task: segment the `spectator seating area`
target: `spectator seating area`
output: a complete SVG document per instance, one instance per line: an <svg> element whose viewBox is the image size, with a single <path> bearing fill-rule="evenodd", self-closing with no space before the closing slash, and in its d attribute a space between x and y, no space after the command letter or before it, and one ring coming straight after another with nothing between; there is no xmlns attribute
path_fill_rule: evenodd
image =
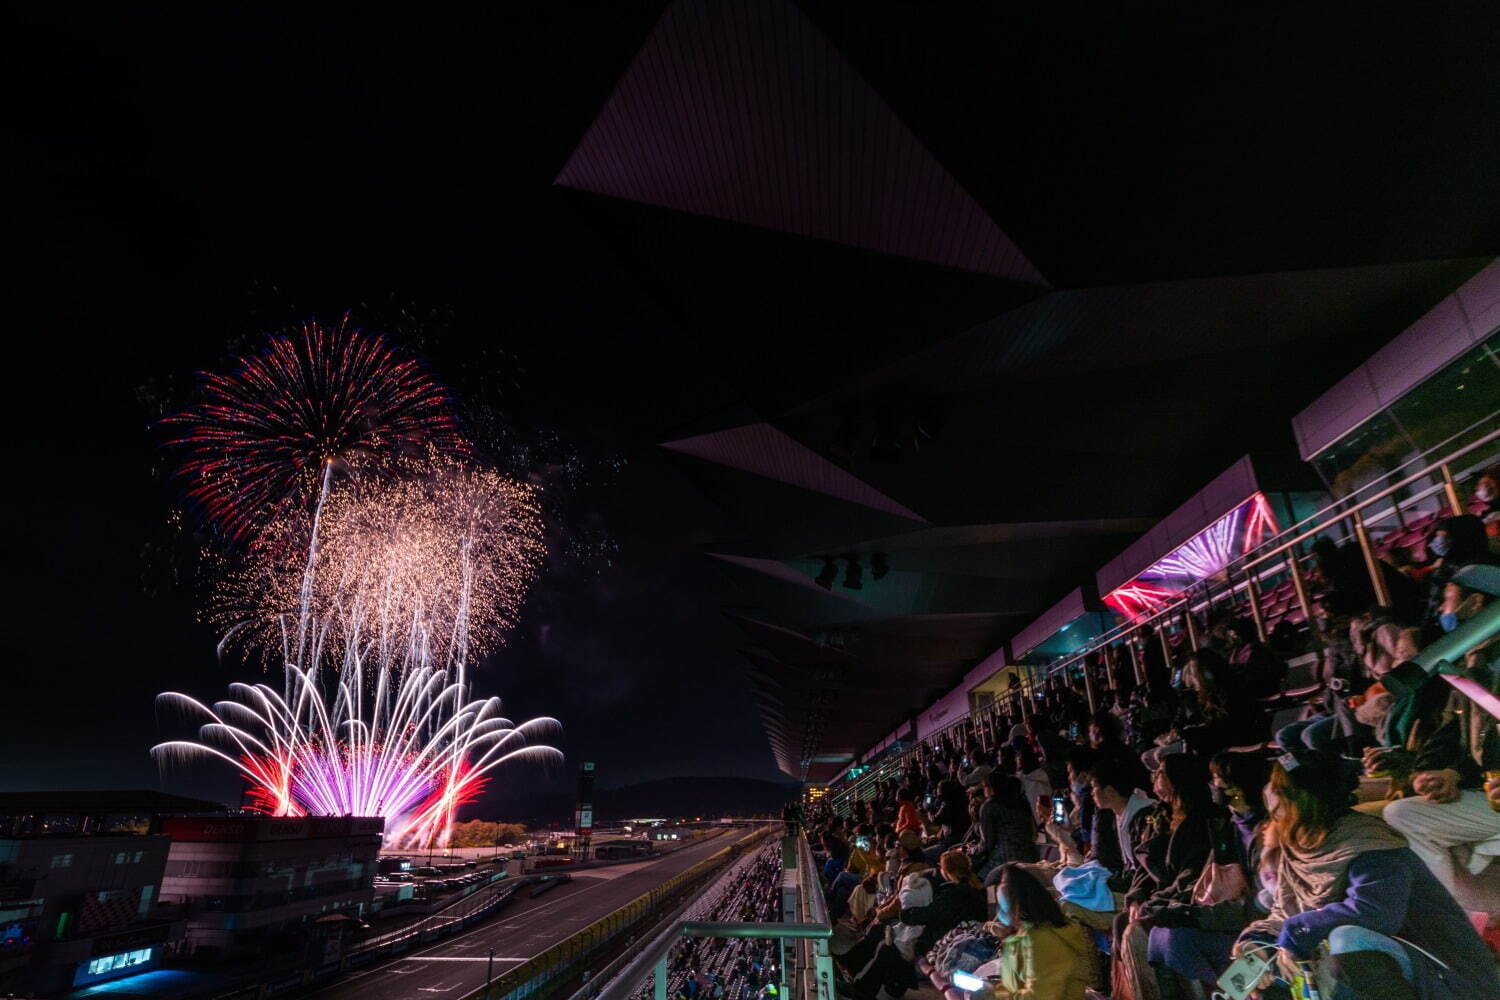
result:
<svg viewBox="0 0 1500 1000"><path fill-rule="evenodd" d="M777 964L779 950L776 940L735 938L715 939L685 938L673 951L668 961L669 975L667 995L678 1000L752 1000L776 996L780 971ZM782 870L779 840L773 840L737 861L686 913L684 920L707 922L780 922L779 897ZM648 982L636 995L639 1000L650 1000L653 985Z"/></svg>
<svg viewBox="0 0 1500 1000"><path fill-rule="evenodd" d="M1458 484L1462 513L1412 506L1372 538L1375 564L1350 536L1318 538L1298 565L1313 617L1309 622L1289 571L1258 578L1258 610L1243 587L1186 609L1194 621L1164 637L1162 622L1143 623L1115 645L1070 660L1026 693L1016 690L944 731L877 763L872 775L826 796L802 820L821 855L842 968L840 989L855 1000L873 1000L915 989L1000 996L1027 981L1034 1000L1082 1000L1085 988L1126 1000L1208 997L1236 954L1273 958L1268 977L1338 982L1343 998L1500 997L1500 866L1489 863L1500 851L1500 722L1413 661L1426 645L1462 627L1500 599L1500 523L1495 504L1500 468ZM1500 692L1500 644L1482 643L1453 667L1491 692ZM987 890L985 920L964 915L968 894L969 873ZM917 940L923 949L903 959L886 945ZM1087 960L1070 952L1075 932L1089 945Z"/></svg>

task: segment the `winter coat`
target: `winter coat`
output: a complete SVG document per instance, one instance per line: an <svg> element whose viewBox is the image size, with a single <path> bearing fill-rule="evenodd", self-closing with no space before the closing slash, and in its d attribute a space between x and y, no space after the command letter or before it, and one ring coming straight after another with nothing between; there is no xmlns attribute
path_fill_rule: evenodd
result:
<svg viewBox="0 0 1500 1000"><path fill-rule="evenodd" d="M1171 814L1168 807L1160 806L1148 822L1150 831L1145 842L1138 845L1136 852L1139 868L1125 899L1129 903L1140 903L1152 909L1190 901L1193 888L1211 854L1215 838L1211 825L1214 817L1202 811L1187 815L1174 831L1171 827Z"/></svg>
<svg viewBox="0 0 1500 1000"><path fill-rule="evenodd" d="M922 934L915 941L915 954L928 952L938 940L963 921L983 921L987 917L986 898L983 890L964 883L941 881L935 884L930 903L911 907L903 906L900 917L902 924L923 926Z"/></svg>
<svg viewBox="0 0 1500 1000"><path fill-rule="evenodd" d="M1387 936L1404 939L1420 1000L1473 1000L1500 996L1500 977L1489 950L1450 893L1408 847L1357 849L1323 876L1332 879L1321 900L1301 897L1289 849L1283 846L1275 905L1270 916L1251 924L1243 936L1273 941L1299 957L1308 958L1337 926L1360 926ZM1342 845L1355 838L1366 844L1400 843L1402 839L1374 817L1351 812L1338 820L1320 848L1306 853L1311 861L1338 856Z"/></svg>
<svg viewBox="0 0 1500 1000"><path fill-rule="evenodd" d="M981 806L977 822L979 841L973 857L974 867L981 871L1009 861L1032 862L1037 861L1034 822L1027 810L1006 807L991 796Z"/></svg>

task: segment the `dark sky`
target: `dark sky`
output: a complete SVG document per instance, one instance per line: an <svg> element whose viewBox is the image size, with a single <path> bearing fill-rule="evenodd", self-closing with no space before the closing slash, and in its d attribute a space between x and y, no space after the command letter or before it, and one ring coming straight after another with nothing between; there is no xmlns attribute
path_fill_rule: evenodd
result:
<svg viewBox="0 0 1500 1000"><path fill-rule="evenodd" d="M481 676L515 718L549 713L563 720L567 771L593 758L606 785L680 774L777 776L715 595L722 580L695 547L713 529L717 512L663 462L654 444L738 405L690 342L630 280L550 181L650 23L649 12L623 5L580 26L574 10L539 14L540 21L472 32L468 23L334 18L298 23L247 9L235 14L108 12L83 16L34 8L8 40L6 150L10 319L5 670L0 726L10 756L0 788L150 786L158 780L146 748L179 730L157 723L152 696L169 687L216 699L237 671L215 661L213 634L196 623L190 590L165 588L159 554L172 499L149 427L160 399L180 398L195 369L223 366L230 347L295 319L352 313L357 324L417 340L436 373L528 435L556 432L594 473L569 499L568 517L611 538L617 553L607 562L560 561L538 580L521 627ZM213 790L181 777L172 790Z"/></svg>

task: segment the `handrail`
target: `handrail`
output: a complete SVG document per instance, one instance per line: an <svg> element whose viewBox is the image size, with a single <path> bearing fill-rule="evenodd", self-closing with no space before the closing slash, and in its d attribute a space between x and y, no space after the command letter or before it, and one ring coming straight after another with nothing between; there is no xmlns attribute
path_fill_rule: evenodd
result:
<svg viewBox="0 0 1500 1000"><path fill-rule="evenodd" d="M797 870L798 916L809 915L813 918L778 922L717 922L680 920L668 926L636 951L633 958L594 994L581 989L574 1000L587 995L593 1000L630 1000L648 978L654 977L654 1000L665 1000L668 974L668 956L681 938L734 938L804 942L811 951L810 962L791 961L783 947L782 983L791 993L789 975L795 968L811 968L816 980L808 993L809 1000L835 1000L832 964L828 946L833 931L808 842L801 833L790 835L795 847L789 854L785 837L783 841L784 871Z"/></svg>
<svg viewBox="0 0 1500 1000"><path fill-rule="evenodd" d="M830 939L833 928L824 924L749 922L715 923L682 921L669 928L655 939L610 983L597 994L596 1000L628 1000L644 980L665 961L675 943L682 937L769 939Z"/></svg>
<svg viewBox="0 0 1500 1000"><path fill-rule="evenodd" d="M1263 575L1272 569L1255 570L1281 555L1289 561L1299 559L1296 547L1342 521L1361 514L1416 483L1444 471L1448 465L1500 440L1500 428L1496 428L1412 472L1363 498L1358 491L1336 501L1278 533L1255 550L1231 561L1217 574L1231 579L1235 573ZM1141 629L1178 615L1203 600L1203 580L1173 597L1150 614L1129 620L1091 639L1079 651L1041 668L1048 679L1118 642L1129 643ZM837 806L866 785L899 764L917 749L913 746L830 796L830 806ZM1397 471L1431 456L1455 439L1494 418L1492 414L1396 467ZM968 711L925 739L938 738L963 725L977 721ZM1417 502L1443 490L1443 484L1434 484L1410 499ZM1457 631L1444 638L1450 641Z"/></svg>
<svg viewBox="0 0 1500 1000"><path fill-rule="evenodd" d="M1271 547L1262 546L1226 564L1220 572L1228 577L1237 570L1244 572L1292 549L1297 545L1327 530L1330 526L1365 510L1471 452L1500 439L1500 427L1476 440L1348 507L1342 507L1350 498L1346 497L1289 527L1267 542ZM1045 668L1049 677L1164 616L1180 612L1183 605L1195 601L1198 596L1195 588L1190 588L1150 615L1124 623L1114 629L1095 637L1085 649ZM1289 540L1283 540L1286 534L1296 531L1334 510L1336 514L1301 532ZM1441 485L1434 485L1421 499L1442 489Z"/></svg>
<svg viewBox="0 0 1500 1000"><path fill-rule="evenodd" d="M816 867L806 837L798 835L797 842L799 861L799 880L802 887L802 899L807 903L812 923L831 926L826 902L821 887L817 880Z"/></svg>

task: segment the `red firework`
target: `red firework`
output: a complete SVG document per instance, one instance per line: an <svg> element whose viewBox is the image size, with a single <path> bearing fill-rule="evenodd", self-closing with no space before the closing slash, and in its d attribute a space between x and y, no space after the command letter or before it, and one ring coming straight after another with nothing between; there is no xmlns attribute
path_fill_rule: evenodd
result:
<svg viewBox="0 0 1500 1000"><path fill-rule="evenodd" d="M327 462L351 469L378 467L397 455L429 452L466 455L470 446L458 427L447 391L414 360L400 358L380 336L349 327L347 314L335 329L309 322L290 334L274 334L261 352L239 358L233 374L201 373L201 400L162 422L175 435L166 443L184 456L175 476L187 485L187 501L233 539L244 540L291 504L308 504L315 497Z"/></svg>

